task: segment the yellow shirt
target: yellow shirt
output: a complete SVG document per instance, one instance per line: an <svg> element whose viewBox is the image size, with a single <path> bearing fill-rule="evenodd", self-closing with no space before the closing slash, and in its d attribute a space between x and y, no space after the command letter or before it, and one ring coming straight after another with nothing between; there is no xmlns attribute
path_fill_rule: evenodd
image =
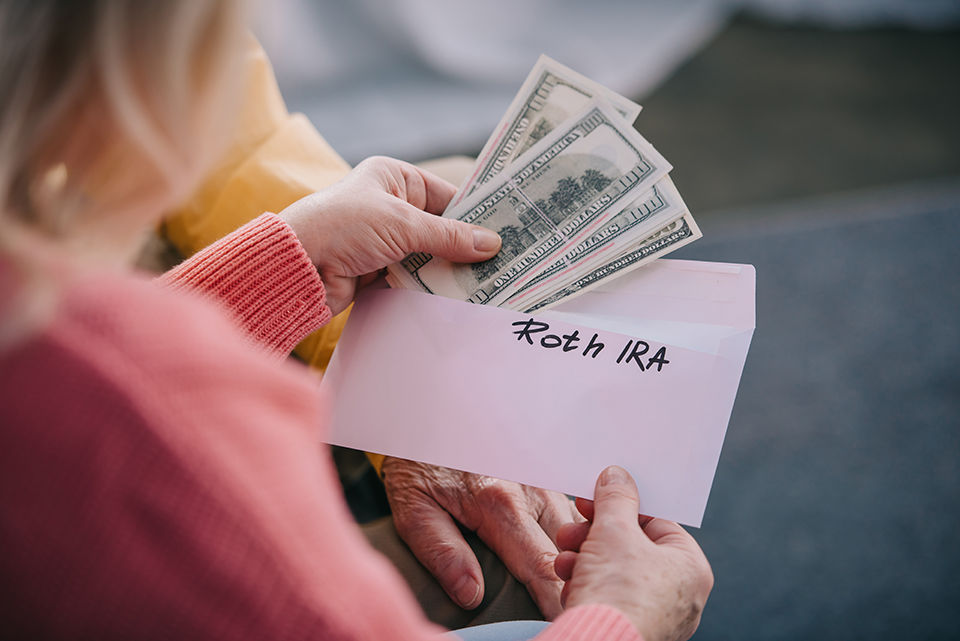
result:
<svg viewBox="0 0 960 641"><path fill-rule="evenodd" d="M191 198L164 220L159 232L185 256L191 255L265 212L278 212L300 199L330 185L346 175L351 168L320 135L304 115L289 113L281 95L270 63L260 45L252 38L245 63L246 83L237 126L227 151ZM313 368L322 372L328 364L349 313L349 308L298 344L293 353ZM382 466L383 455L367 454L379 474Z"/></svg>
<svg viewBox="0 0 960 641"><path fill-rule="evenodd" d="M303 114L289 114L281 95L270 64L262 48L252 39L246 55L246 86L237 127L227 151L189 201L166 218L160 229L161 234L186 256L191 255L265 212L279 212L294 202L335 182L347 174L351 168L327 143ZM322 372L326 368L348 315L348 309L298 345L293 352L309 365Z"/></svg>

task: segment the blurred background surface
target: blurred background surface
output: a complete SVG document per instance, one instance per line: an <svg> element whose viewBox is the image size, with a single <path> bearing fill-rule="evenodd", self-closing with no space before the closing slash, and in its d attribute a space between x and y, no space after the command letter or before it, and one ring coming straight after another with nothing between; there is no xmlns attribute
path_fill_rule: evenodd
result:
<svg viewBox="0 0 960 641"><path fill-rule="evenodd" d="M704 238L674 255L682 258L750 263L757 267L757 326L702 529L694 532L714 566L717 581L696 639L960 639L960 29L960 2L931 0L791 1L490 0L486 3L358 0L351 3L282 0L265 6L258 28L291 109L305 112L348 162L383 153L414 161L451 153L476 155L541 51L645 105L635 126L675 165L671 175L704 231Z"/></svg>

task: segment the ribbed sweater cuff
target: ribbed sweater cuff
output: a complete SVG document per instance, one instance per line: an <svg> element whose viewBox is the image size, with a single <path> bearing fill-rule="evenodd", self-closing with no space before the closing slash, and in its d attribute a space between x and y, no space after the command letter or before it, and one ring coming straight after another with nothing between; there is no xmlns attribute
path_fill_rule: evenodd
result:
<svg viewBox="0 0 960 641"><path fill-rule="evenodd" d="M536 641L556 641L574 639L581 641L595 640L600 641L643 641L643 638L626 616L616 609L602 604L576 606L565 612L536 637Z"/></svg>
<svg viewBox="0 0 960 641"><path fill-rule="evenodd" d="M158 279L159 284L168 289L198 291L213 298L232 312L244 329L260 344L279 354L287 354L308 334L330 320L332 314L325 301L325 290L318 274L291 228L275 214L266 213L206 248Z"/></svg>

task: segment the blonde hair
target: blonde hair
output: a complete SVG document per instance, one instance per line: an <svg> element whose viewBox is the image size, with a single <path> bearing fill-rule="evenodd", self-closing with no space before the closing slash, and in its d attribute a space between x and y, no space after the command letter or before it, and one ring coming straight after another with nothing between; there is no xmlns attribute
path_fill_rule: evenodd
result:
<svg viewBox="0 0 960 641"><path fill-rule="evenodd" d="M58 257L128 255L141 230L192 188L224 138L225 109L238 88L244 13L240 0L1 0L0 5L0 274L15 274L13 283L0 283L0 346L33 322L41 301L51 299Z"/></svg>

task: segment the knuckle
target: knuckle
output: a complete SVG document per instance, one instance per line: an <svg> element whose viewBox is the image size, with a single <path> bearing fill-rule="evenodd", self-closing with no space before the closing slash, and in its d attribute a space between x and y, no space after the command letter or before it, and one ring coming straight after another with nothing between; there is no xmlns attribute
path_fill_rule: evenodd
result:
<svg viewBox="0 0 960 641"><path fill-rule="evenodd" d="M401 499L396 501L391 501L391 507L393 514L394 525L399 535L405 540L412 538L422 532L422 527L425 520L426 520L422 510L418 508L409 501Z"/></svg>
<svg viewBox="0 0 960 641"><path fill-rule="evenodd" d="M518 514L522 511L519 507L521 502L515 488L502 481L495 479L486 479L474 493L480 506L489 512Z"/></svg>
<svg viewBox="0 0 960 641"><path fill-rule="evenodd" d="M602 502L635 502L637 501L635 492L631 491L626 485L611 485L604 488L604 492L602 498Z"/></svg>
<svg viewBox="0 0 960 641"><path fill-rule="evenodd" d="M548 581L555 582L560 580L556 573L555 567L555 563L558 553L549 551L544 551L535 555L530 564L531 572L527 582L534 581Z"/></svg>
<svg viewBox="0 0 960 641"><path fill-rule="evenodd" d="M355 166L354 172L358 173L362 173L380 170L386 167L385 158L378 156L372 156L365 159Z"/></svg>
<svg viewBox="0 0 960 641"><path fill-rule="evenodd" d="M427 546L429 548L425 552L429 559L428 563L432 566L433 570L438 573L444 573L453 569L458 569L460 565L460 553L457 547L449 542L435 540L435 542Z"/></svg>
<svg viewBox="0 0 960 641"><path fill-rule="evenodd" d="M422 492L420 488L413 485L402 485L398 486L394 483L387 492L388 501L390 505L396 529L402 536L414 533L426 522L431 518L431 508L428 497Z"/></svg>
<svg viewBox="0 0 960 641"><path fill-rule="evenodd" d="M426 185L421 174L416 171L404 171L403 174L405 185L406 196L409 203L418 209L424 209L426 205Z"/></svg>
<svg viewBox="0 0 960 641"><path fill-rule="evenodd" d="M390 159L385 156L379 155L375 155L367 158L362 161L359 166L370 166L385 165L389 164Z"/></svg>
<svg viewBox="0 0 960 641"><path fill-rule="evenodd" d="M429 217L426 222L435 222L440 224L439 229L442 235L442 242L444 249L451 253L457 253L468 250L473 247L472 233L467 225L454 220L435 217Z"/></svg>

